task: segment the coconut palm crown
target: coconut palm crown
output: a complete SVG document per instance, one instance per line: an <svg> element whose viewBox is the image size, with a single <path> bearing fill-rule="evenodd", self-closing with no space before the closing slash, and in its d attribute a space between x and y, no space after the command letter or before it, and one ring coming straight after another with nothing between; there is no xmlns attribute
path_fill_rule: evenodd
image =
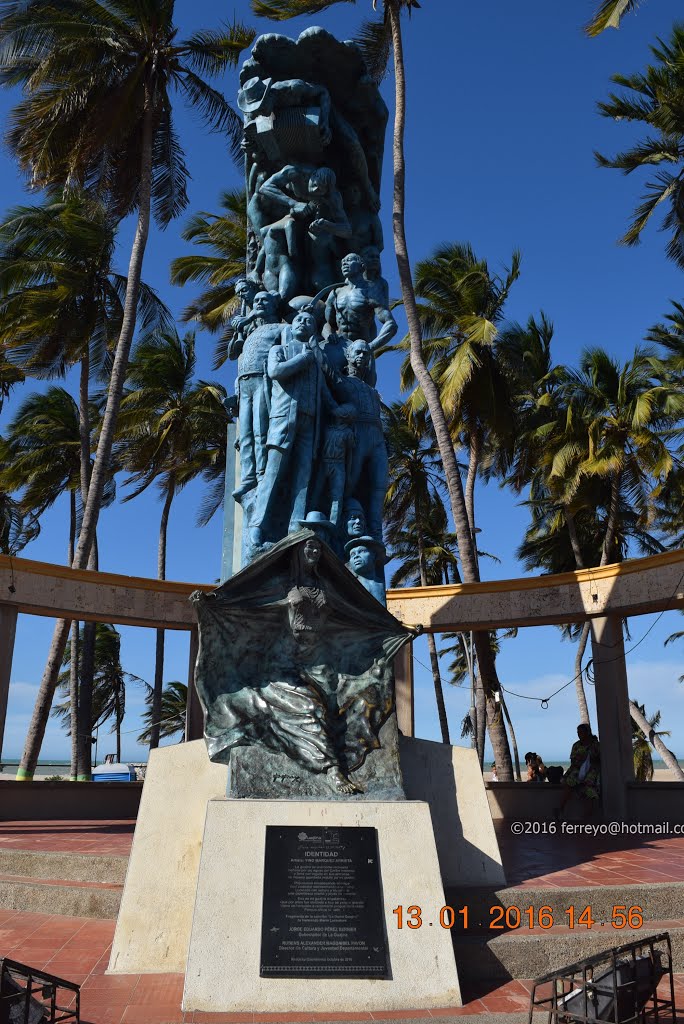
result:
<svg viewBox="0 0 684 1024"><path fill-rule="evenodd" d="M684 268L684 23L675 23L668 43L661 40L650 47L654 60L643 72L630 75L615 74L611 80L625 91L620 94L611 93L607 102L599 103L598 108L603 116L640 124L646 129L647 134L630 148L610 158L596 154L599 166L620 169L627 175L646 166L658 169L651 180L646 183L643 201L636 207L630 226L621 240L626 245L637 244L645 227L658 210L666 210L661 227L672 234L665 249L668 257Z"/></svg>

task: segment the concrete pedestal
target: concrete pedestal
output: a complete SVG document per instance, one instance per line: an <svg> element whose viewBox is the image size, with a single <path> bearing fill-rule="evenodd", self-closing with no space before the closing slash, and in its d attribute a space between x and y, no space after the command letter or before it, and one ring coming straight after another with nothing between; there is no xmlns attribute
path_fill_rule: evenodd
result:
<svg viewBox="0 0 684 1024"><path fill-rule="evenodd" d="M108 973L182 973L185 969L200 858L202 835L208 799L225 794L228 768L209 762L204 739L155 749L151 753L111 953Z"/></svg>
<svg viewBox="0 0 684 1024"><path fill-rule="evenodd" d="M206 813L209 800L225 797L229 768L209 762L204 740L163 747L151 753L109 965L109 973L185 973ZM408 813L406 843L417 858L425 838L432 852L436 843L443 884L449 887L479 886L504 884L500 856L476 756L467 748L449 748L437 743L403 738L400 745L400 757L408 801L386 804L350 801L320 802L329 825L328 807L352 816L352 824L362 824L362 815L376 807L390 807L395 814ZM217 861L217 878L246 894L241 867L234 875L228 874L223 860ZM252 809L268 805L287 809L309 806L308 802L239 801L231 802ZM402 938L418 947L426 934L440 929L438 924L409 933L418 939ZM253 836L256 826L249 820L230 837L229 850L240 834ZM255 891L249 893L251 913L258 922L262 905ZM408 892L408 906L420 902L417 892ZM420 814L408 809L420 807Z"/></svg>
<svg viewBox="0 0 684 1024"><path fill-rule="evenodd" d="M429 808L424 802L355 803L308 801L227 800L210 800L208 804L183 999L183 1010L227 1013L236 1011L337 1013L462 1006L450 932L440 926L440 910L445 903ZM385 919L391 962L392 980L259 978L262 898L266 825L286 825L306 827L364 826L377 828ZM394 907L421 906L422 927L398 929Z"/></svg>

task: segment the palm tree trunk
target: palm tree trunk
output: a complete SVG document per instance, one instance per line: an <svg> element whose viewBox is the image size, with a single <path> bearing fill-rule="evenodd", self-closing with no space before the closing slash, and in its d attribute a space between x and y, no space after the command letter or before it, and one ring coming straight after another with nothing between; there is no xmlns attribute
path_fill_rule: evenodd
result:
<svg viewBox="0 0 684 1024"><path fill-rule="evenodd" d="M450 745L450 736L440 671L435 639L433 634L427 632L427 640L433 679L441 735L443 744Z"/></svg>
<svg viewBox="0 0 684 1024"><path fill-rule="evenodd" d="M585 568L581 548L578 537L574 515L569 511L568 507L564 505L563 510L573 553L577 569Z"/></svg>
<svg viewBox="0 0 684 1024"><path fill-rule="evenodd" d="M92 776L92 748L91 744L92 724L92 693L95 664L95 623L87 622L84 625L78 687L77 718L77 762L76 781L90 781ZM87 347L80 364L79 391L80 478L82 502L85 510L88 497L91 469L90 461L91 433L89 402L89 375L90 359ZM94 543L89 556L88 569L97 569L97 547Z"/></svg>
<svg viewBox="0 0 684 1024"><path fill-rule="evenodd" d="M386 0L393 42L396 98L393 147L394 167L393 215L393 235L404 308L409 329L411 366L425 397L443 465L457 540L464 582L479 582L479 574L465 504L464 492L448 425L437 387L426 365L422 350L422 335L413 284L405 230L405 165L404 142L406 115L406 80L398 0ZM500 750L501 779L506 782L512 780L512 765L503 721L492 717L494 735L490 732L493 748ZM488 635L474 634L479 656L486 645L488 654L481 664L481 677L487 693L492 693L499 689L494 660L491 655Z"/></svg>
<svg viewBox="0 0 684 1024"><path fill-rule="evenodd" d="M501 693L493 653L491 649L489 632L475 631L472 636L476 650L480 681L483 689L486 705L486 717L487 727L500 781L513 781L513 768L510 749L503 716L494 695Z"/></svg>
<svg viewBox="0 0 684 1024"><path fill-rule="evenodd" d="M611 485L609 509L603 548L600 564L603 565L609 564L610 560L613 555L613 550L617 526L621 480L620 474L616 472L611 479Z"/></svg>
<svg viewBox="0 0 684 1024"><path fill-rule="evenodd" d="M92 548L106 479L110 464L115 430L135 328L137 307L144 255L149 233L151 202L153 119L152 101L148 94L144 119L139 191L139 207L137 225L130 258L122 324L110 379L106 406L76 553L72 565L77 568L85 568ZM53 635L47 661L29 728L17 778L32 779L43 739L69 631L69 621L58 620Z"/></svg>
<svg viewBox="0 0 684 1024"><path fill-rule="evenodd" d="M442 742L450 745L450 737L438 657L434 635L428 632L427 640L440 727ZM427 577L425 565L424 543L419 529L417 533L418 542L418 560L421 586L427 586ZM417 501L414 506L414 512L416 523L421 523L420 514Z"/></svg>
<svg viewBox="0 0 684 1024"><path fill-rule="evenodd" d="M151 710L150 750L158 747L159 743L164 667L164 651L165 631L161 629L156 631L155 674ZM175 479L170 475L167 485L166 494L161 516L158 545L158 580L164 580L166 573L166 552L168 523L172 501L175 493Z"/></svg>
<svg viewBox="0 0 684 1024"><path fill-rule="evenodd" d="M630 714L632 719L660 756L672 773L677 781L684 781L684 773L675 756L665 745L662 740L651 727L646 719L641 713L634 701L630 700Z"/></svg>
<svg viewBox="0 0 684 1024"><path fill-rule="evenodd" d="M590 622L586 621L583 626L578 642L575 661L575 685L579 711L580 722L590 724L590 720L587 700L583 682L582 663L591 629ZM574 516L565 504L563 510L565 520L577 569L581 569L585 567Z"/></svg>
<svg viewBox="0 0 684 1024"><path fill-rule="evenodd" d="M590 634L591 628L591 624L588 620L584 624L579 638L575 661L575 680L576 694L578 703L580 722L590 724L589 712L583 682L583 676L582 663Z"/></svg>
<svg viewBox="0 0 684 1024"><path fill-rule="evenodd" d="M89 385L89 351L87 347L80 363L79 392L79 424L80 446L80 476L81 492L84 509L86 504L90 480L90 442Z"/></svg>
<svg viewBox="0 0 684 1024"><path fill-rule="evenodd" d="M71 622L69 693L71 755L70 774L71 781L75 781L77 776L78 758L78 682L79 660L79 622ZM69 565L73 561L76 539L76 494L73 489L70 493L70 534L68 558Z"/></svg>
<svg viewBox="0 0 684 1024"><path fill-rule="evenodd" d="M115 721L116 743L116 757L117 763L121 763L121 704L119 687L117 685L115 692Z"/></svg>
<svg viewBox="0 0 684 1024"><path fill-rule="evenodd" d="M422 350L422 335L412 278L405 229L405 165L404 142L406 115L406 80L398 0L386 0L393 41L396 99L393 147L394 169L393 216L393 235L404 308L408 323L410 339L410 362L417 380L425 396L443 465L461 560L464 582L476 582L478 578L465 506L463 487L449 430L438 389L426 365Z"/></svg>
<svg viewBox="0 0 684 1024"><path fill-rule="evenodd" d="M475 485L480 458L481 448L481 439L476 434L472 434L470 438L469 449L469 460L465 491L465 497L466 511L474 550L474 554L477 561L477 556L475 540L475 512L474 495Z"/></svg>
<svg viewBox="0 0 684 1024"><path fill-rule="evenodd" d="M77 781L82 782L90 782L92 778L92 704L93 682L95 667L95 634L96 624L92 622L84 622L83 639L80 663L80 673L78 703L78 758Z"/></svg>
<svg viewBox="0 0 684 1024"><path fill-rule="evenodd" d="M71 622L70 661L69 690L70 722L71 757L70 776L71 781L76 781L78 773L78 727L79 673L79 622Z"/></svg>
<svg viewBox="0 0 684 1024"><path fill-rule="evenodd" d="M478 671L476 677L475 688L477 729L476 736L476 743L480 768L484 770L484 758L487 721L486 716L486 701L483 687Z"/></svg>
<svg viewBox="0 0 684 1024"><path fill-rule="evenodd" d="M67 641L71 624L70 620L61 619L56 622L48 657L37 696L31 721L27 733L24 750L16 777L16 781L31 781L34 775L47 723Z"/></svg>
<svg viewBox="0 0 684 1024"><path fill-rule="evenodd" d="M137 307L144 255L149 233L151 199L152 165L153 115L151 96L146 97L147 108L144 117L139 192L139 209L136 230L130 257L122 323L109 383L106 405L91 477L87 503L85 508L78 546L74 562L75 568L82 568L86 566L96 530L104 488L109 468L116 424L124 386L130 351L135 329Z"/></svg>
<svg viewBox="0 0 684 1024"><path fill-rule="evenodd" d="M513 725L504 696L503 691L501 694L501 704L503 711L510 733L513 751L516 781L522 782L518 748L517 741ZM497 765L497 774L498 772L498 763Z"/></svg>

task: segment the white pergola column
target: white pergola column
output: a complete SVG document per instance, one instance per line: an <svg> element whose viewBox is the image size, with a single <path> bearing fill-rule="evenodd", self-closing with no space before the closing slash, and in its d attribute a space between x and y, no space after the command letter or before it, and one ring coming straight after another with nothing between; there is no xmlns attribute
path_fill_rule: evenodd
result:
<svg viewBox="0 0 684 1024"><path fill-rule="evenodd" d="M190 632L190 644L188 674L188 694L186 710L185 742L203 738L203 714L195 684L195 671L199 642L198 629L195 625Z"/></svg>
<svg viewBox="0 0 684 1024"><path fill-rule="evenodd" d="M0 759L2 753L10 680L18 613L16 607L0 603Z"/></svg>
<svg viewBox="0 0 684 1024"><path fill-rule="evenodd" d="M404 645L395 658L394 664L395 680L395 694L398 728L404 736L413 737L415 729L414 706L413 646L412 642Z"/></svg>
<svg viewBox="0 0 684 1024"><path fill-rule="evenodd" d="M629 709L628 683L625 659L622 619L616 616L591 619L591 631L598 730L601 752L601 785L603 814L606 821L626 821L628 817L628 803L627 784L634 778L631 723Z"/></svg>

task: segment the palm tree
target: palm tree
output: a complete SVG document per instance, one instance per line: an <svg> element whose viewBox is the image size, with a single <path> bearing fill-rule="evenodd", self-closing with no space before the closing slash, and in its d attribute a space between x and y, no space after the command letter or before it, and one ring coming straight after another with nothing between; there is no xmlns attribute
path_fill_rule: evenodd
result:
<svg viewBox="0 0 684 1024"><path fill-rule="evenodd" d="M486 261L478 259L469 244L454 243L439 247L429 259L419 262L416 267L416 293L421 301L418 306L426 364L439 390L441 406L448 418L453 443L463 447L469 452L464 498L469 534L473 541L473 558L479 575L479 558L474 542L477 531L475 508L475 483L484 459L496 452L499 461L504 462L512 451L515 428L509 382L497 358L495 344L506 301L520 270L520 254L514 251L510 267L503 278L491 272ZM494 695L499 689L493 652L485 637L474 635L473 641L483 668L480 677L486 698L487 715L496 761L506 779L510 758L504 723ZM409 389L417 383L411 358L402 365L402 386ZM425 404L425 397L419 385L412 394L412 407L419 408ZM479 751L484 750L484 715L478 717ZM401 347L411 347L406 338Z"/></svg>
<svg viewBox="0 0 684 1024"><path fill-rule="evenodd" d="M117 228L104 205L85 193L73 192L64 199L49 198L43 205L16 207L9 212L0 228L0 342L10 349L27 374L39 377L63 376L71 365L80 363L79 406L81 449L81 502L87 504L91 467L90 381L93 374L102 373L121 328L126 279L111 269ZM89 724L95 635L93 623L86 626L80 666L81 689L80 694L82 725L75 731L84 746L91 731ZM141 283L138 298L138 313L143 324L149 327L169 322L168 311L147 286ZM88 566L97 569L97 549L92 545ZM90 778L86 765L83 777Z"/></svg>
<svg viewBox="0 0 684 1024"><path fill-rule="evenodd" d="M158 483L163 500L158 543L158 579L165 580L168 523L173 499L184 485L212 466L212 449L206 445L207 435L226 434L226 414L222 403L226 393L221 385L195 380L195 337L191 332L181 339L175 331L145 335L138 343L130 363L126 393L122 402L115 451L117 462L132 474L126 482L135 486L125 500L135 498L154 482ZM152 705L151 748L158 746L164 663L164 629L156 632L155 674Z"/></svg>
<svg viewBox="0 0 684 1024"><path fill-rule="evenodd" d="M655 731L660 723L661 715L659 710L650 719L646 718L645 707L630 699L630 712L632 719L634 758L636 773L638 761L638 770L648 772L650 764L650 776L645 779L637 777L637 781L650 781L653 773L652 759L648 747L649 742L656 749L664 762L678 781L684 781L684 773L676 757L664 744L661 737L670 735L669 731Z"/></svg>
<svg viewBox="0 0 684 1024"><path fill-rule="evenodd" d="M384 514L386 535L392 556L401 558L400 568L393 575L390 585L395 586L415 581L420 586L443 582L442 565L445 560L445 537L447 526L447 517L439 491L443 483L438 450L425 419L416 420L405 405L394 403L384 409L384 429L389 451L390 469L390 482L386 496ZM450 738L435 638L428 632L427 639L442 741L449 744Z"/></svg>
<svg viewBox="0 0 684 1024"><path fill-rule="evenodd" d="M23 87L23 98L10 115L9 145L34 185L53 188L87 187L106 197L106 207L116 219L136 213L136 226L129 264L122 320L111 371L107 399L81 528L73 565L85 569L92 548L110 462L116 424L136 321L141 275L152 214L162 228L186 208L188 171L172 120L172 91L179 93L211 129L227 132L237 157L242 123L229 104L202 76L218 74L235 65L243 48L250 44L254 34L239 24L198 32L186 40L179 40L173 22L174 4L131 5L127 0L61 0L49 5L38 0L8 0L0 24L0 84ZM17 778L31 778L35 768L69 626L57 624ZM89 749L81 770L89 775Z"/></svg>
<svg viewBox="0 0 684 1024"><path fill-rule="evenodd" d="M593 17L585 29L588 35L593 37L598 35L607 28L619 28L622 17L627 14L636 10L638 6L639 0L602 0Z"/></svg>
<svg viewBox="0 0 684 1024"><path fill-rule="evenodd" d="M10 423L5 438L0 446L0 490L20 492L19 512L36 533L39 519L66 490L70 495L69 537L67 561L71 565L78 533L79 503L82 480L82 460L81 409L64 388L52 385L43 393L35 393L27 397ZM75 670L79 662L78 645L78 623L73 623L71 636L72 692L72 777L77 778L77 744L79 733L91 731L87 714L77 726L78 690L79 673L82 682L89 669L81 663L80 673ZM99 413L96 403L90 403L86 418L91 427L97 425ZM114 500L115 490L111 474L104 497L105 507Z"/></svg>
<svg viewBox="0 0 684 1024"><path fill-rule="evenodd" d="M452 659L447 669L450 675L450 684L460 687L468 676L477 675L477 664L474 660L472 648L468 646L466 635L462 633L444 633L442 639L454 642L440 651L440 656L451 655ZM461 739L475 736L481 768L484 761L484 735L478 728L479 716L484 713L484 706L476 712L478 720L474 724L472 708L462 721ZM502 691L500 695L502 710L511 734L516 781L522 781L517 741L512 721ZM517 628L513 627L507 630L499 637L496 631L490 631L489 638L494 658L500 653L501 640L517 636ZM480 694L482 687L478 687Z"/></svg>
<svg viewBox="0 0 684 1024"><path fill-rule="evenodd" d="M664 316L666 323L659 322L649 330L646 340L661 345L665 350L665 364L673 373L681 378L684 374L684 304L672 301L672 311Z"/></svg>
<svg viewBox="0 0 684 1024"><path fill-rule="evenodd" d="M127 680L142 682L139 678L123 670L120 661L121 638L117 629L111 624L96 623L95 634L94 675L93 679L91 732L111 720L113 724L112 730L116 735L116 761L121 762L121 727L125 713L125 686ZM71 655L67 651L63 660L64 671L59 676L58 689L66 698L52 708L52 715L64 723L70 735L72 727L71 686ZM80 639L83 647L83 628Z"/></svg>
<svg viewBox="0 0 684 1024"><path fill-rule="evenodd" d="M70 511L67 564L73 559L77 533L77 495L81 482L81 439L78 407L72 397L62 388L53 386L44 394L32 394L23 402L8 429L8 434L1 446L3 467L0 471L0 490L21 491L22 496L16 507L20 517L27 515L37 524L42 514L68 489ZM71 642L71 658L74 669L71 682L72 712L71 778L75 780L77 773L77 711L78 687L76 666L78 662L78 623L73 623Z"/></svg>
<svg viewBox="0 0 684 1024"><path fill-rule="evenodd" d="M487 447L498 451L500 460L512 446L515 431L509 381L498 360L495 345L506 302L520 271L520 253L514 252L504 279L491 273L486 261L477 258L469 244L452 243L440 247L427 259L416 264L415 287L418 298L425 359L440 390L441 403L450 424L453 439L468 451L468 467L465 490L465 502L471 534L476 530L474 491L475 483ZM401 367L401 388L408 389L415 386L415 376L408 358ZM418 387L412 395L412 407L422 407L426 400ZM406 338L401 347L408 347Z"/></svg>
<svg viewBox="0 0 684 1024"><path fill-rule="evenodd" d="M657 512L657 499L676 465L667 440L684 407L681 391L661 374L661 364L648 350L638 350L622 367L600 348L584 351L579 370L564 369L557 381L561 389L550 420L523 436L522 443L528 446L537 462L531 481L532 524L519 553L527 569L542 567L554 572L619 561L626 556L628 538L634 538L643 552L653 553L664 547L649 531ZM582 661L590 633L590 622L585 623L580 633L575 669L580 713L588 719L588 710L581 685Z"/></svg>
<svg viewBox="0 0 684 1024"><path fill-rule="evenodd" d="M158 723L160 739L165 739L181 733L180 742L185 741L186 707L187 709L188 689L187 684L177 681L172 681L166 685L162 693L161 710L157 719L154 718L154 714L151 707L141 716L147 726L137 739L138 743L145 744L150 743L152 728L154 723Z"/></svg>
<svg viewBox="0 0 684 1024"><path fill-rule="evenodd" d="M474 540L468 519L463 485L452 441L449 422L441 403L440 390L425 361L420 318L413 283L405 228L406 178L404 139L406 122L406 79L401 22L401 14L420 8L419 0L383 0L380 19L364 22L359 33L359 41L370 70L378 80L383 76L391 53L393 57L395 86L395 114L393 144L394 182L392 219L395 250L403 302L409 329L411 366L425 399L442 462L450 509L457 538L463 582L478 582L479 574ZM340 2L355 2L355 0L251 0L253 11L258 15L280 21L303 15L317 14ZM512 763L505 735L498 726L500 715L492 713L494 750L501 780L512 780ZM486 639L478 635L476 643L482 678L489 695L493 695L499 688L494 661ZM373 0L373 8L377 8L378 0Z"/></svg>
<svg viewBox="0 0 684 1024"><path fill-rule="evenodd" d="M0 344L0 412L2 412L3 405L16 385L23 382L25 378L23 370L14 363L7 359L5 346Z"/></svg>
<svg viewBox="0 0 684 1024"><path fill-rule="evenodd" d="M174 259L171 264L171 279L173 284L184 285L190 282L206 285L205 289L183 312L184 321L194 320L212 333L221 332L213 368L218 369L226 360L228 343L232 334L229 327L229 321L236 308L235 281L246 272L247 226L246 195L244 190L233 190L222 193L220 204L224 212L220 214L200 212L193 216L182 232L182 237L201 247L203 251Z"/></svg>
<svg viewBox="0 0 684 1024"><path fill-rule="evenodd" d="M2 469L0 473L0 489L9 493L20 492L19 506L22 512L40 518L64 492L68 492L70 509L68 540L68 550L71 555L75 546L77 531L77 496L80 489L80 438L78 405L64 388L52 385L43 393L33 393L24 400L8 426L2 445Z"/></svg>
<svg viewBox="0 0 684 1024"><path fill-rule="evenodd" d="M39 521L33 516L25 516L22 512L19 502L14 499L0 488L0 553L15 556L32 540L40 533ZM0 439L0 459L1 461L3 452L3 445ZM0 461L0 477L2 474L4 467Z"/></svg>
<svg viewBox="0 0 684 1024"><path fill-rule="evenodd" d="M684 269L684 110L684 23L674 24L669 42L659 41L651 50L656 63L647 65L645 71L627 76L614 74L612 81L626 90L619 94L611 94L608 101L597 105L602 116L644 125L647 135L627 150L609 158L596 154L599 166L620 169L626 174L645 167L658 168L652 180L647 183L642 203L636 208L631 224L621 241L629 246L637 244L645 227L657 210L666 210L662 227L671 233L666 249L667 256Z"/></svg>

